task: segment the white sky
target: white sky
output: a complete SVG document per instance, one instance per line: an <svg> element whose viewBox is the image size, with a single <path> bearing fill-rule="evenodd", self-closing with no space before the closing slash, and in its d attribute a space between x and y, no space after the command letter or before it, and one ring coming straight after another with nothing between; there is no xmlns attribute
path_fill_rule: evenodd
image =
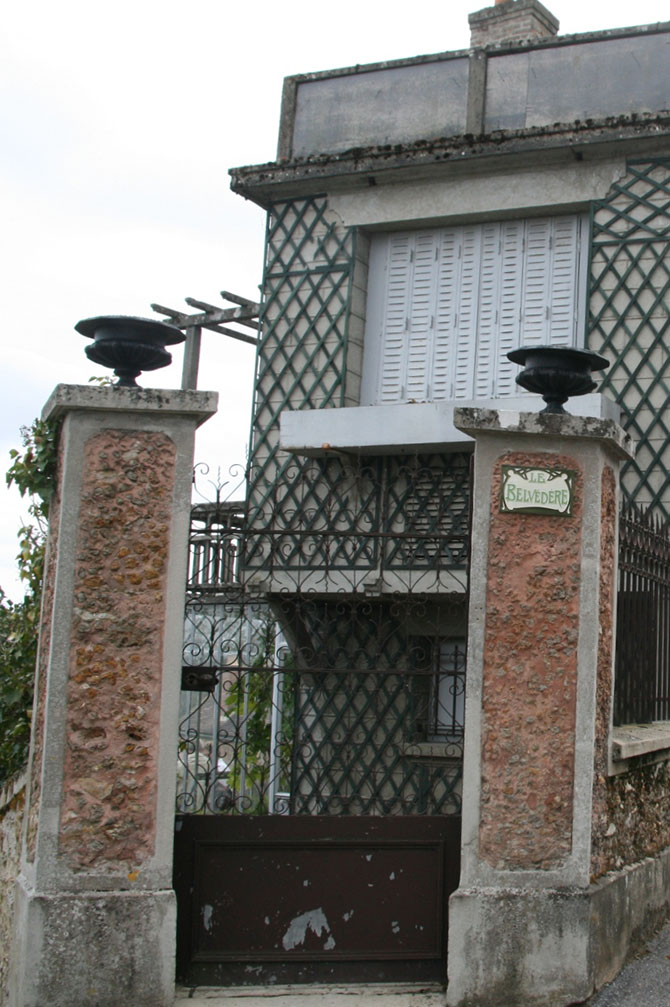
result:
<svg viewBox="0 0 670 1007"><path fill-rule="evenodd" d="M286 75L468 47L468 13L481 8L477 0L416 0L407 8L363 0L234 3L229 0L97 0L13 2L4 12L0 60L0 264L3 283L2 362L3 391L0 400L0 472L6 471L9 449L19 444L19 426L32 422L57 382L86 383L92 374L111 373L90 363L82 352L86 341L72 329L79 319L104 313L151 315L151 301L182 309L185 295L220 304L221 288L257 299L262 265L264 212L229 191L228 168L274 160L282 82ZM250 415L253 348L205 331L200 386L220 392L220 412L200 433L195 457L223 467L244 460ZM554 0L546 4L561 21L561 34L670 20L668 0L640 0L635 5L611 0ZM5 487L0 484L0 585L15 599L21 592L15 576L16 531L25 508ZM177 347L172 368L140 377L140 385L179 386L182 352Z"/></svg>

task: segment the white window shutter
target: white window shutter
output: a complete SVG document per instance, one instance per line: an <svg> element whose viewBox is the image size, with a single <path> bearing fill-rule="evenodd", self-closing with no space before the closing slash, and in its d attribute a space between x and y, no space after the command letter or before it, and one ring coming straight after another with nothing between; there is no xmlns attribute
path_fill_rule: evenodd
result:
<svg viewBox="0 0 670 1007"><path fill-rule="evenodd" d="M388 243L386 273L386 294L382 322L382 351L378 401L382 403L392 403L403 400L407 366L407 327L410 307L411 285L411 273L414 242L412 233L401 233L389 236Z"/></svg>
<svg viewBox="0 0 670 1007"><path fill-rule="evenodd" d="M531 219L526 222L525 234L524 269L522 288L522 307L519 345L529 346L545 344L548 340L548 300L551 271L551 221L547 219Z"/></svg>
<svg viewBox="0 0 670 1007"><path fill-rule="evenodd" d="M500 276L500 227L497 223L481 226L481 255L479 285L476 359L473 363L474 369L474 397L480 399L492 396L497 366L497 331L499 311Z"/></svg>
<svg viewBox="0 0 670 1007"><path fill-rule="evenodd" d="M524 239L524 224L520 221L511 221L500 224L500 246L501 250L500 273L500 293L497 335L495 380L493 391L494 396L505 396L517 394L522 390L515 384L515 377L519 368L507 359L506 354L519 345L521 300L522 287Z"/></svg>
<svg viewBox="0 0 670 1007"><path fill-rule="evenodd" d="M586 227L584 217L564 216L375 235L371 245L367 318L361 401L366 404L453 399L479 399L520 394L514 379L518 369L505 358L510 349L522 345L578 345L585 298L584 258L579 250Z"/></svg>
<svg viewBox="0 0 670 1007"><path fill-rule="evenodd" d="M580 217L554 218L551 263L552 272L549 293L548 344L555 346L574 346L577 323L576 316L579 286Z"/></svg>
<svg viewBox="0 0 670 1007"><path fill-rule="evenodd" d="M432 399L444 400L452 398L452 389L455 367L456 345L456 327L459 303L461 252L461 230L456 228L441 230L438 251L435 320L433 358Z"/></svg>
<svg viewBox="0 0 670 1007"><path fill-rule="evenodd" d="M432 378L431 371L432 367L433 329L436 306L436 284L437 268L436 255L438 232L434 231L416 233L413 254L410 300L408 316L407 349L407 363L404 396L405 400L425 401L429 396L429 387Z"/></svg>
<svg viewBox="0 0 670 1007"><path fill-rule="evenodd" d="M455 296L457 318L455 330L456 340L454 360L453 392L449 397L455 399L468 399L473 397L474 393L473 387L477 341L477 331L479 284L481 261L481 237L480 228L460 228L460 269L457 275L458 288Z"/></svg>

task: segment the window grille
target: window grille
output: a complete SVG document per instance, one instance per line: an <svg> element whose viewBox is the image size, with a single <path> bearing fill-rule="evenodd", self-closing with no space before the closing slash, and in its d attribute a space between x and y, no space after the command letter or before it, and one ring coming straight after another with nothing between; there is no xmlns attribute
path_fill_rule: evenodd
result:
<svg viewBox="0 0 670 1007"><path fill-rule="evenodd" d="M436 637L415 642L414 652L418 674L415 685L416 693L415 741L462 743L464 728L466 668L466 641L464 637L452 638Z"/></svg>

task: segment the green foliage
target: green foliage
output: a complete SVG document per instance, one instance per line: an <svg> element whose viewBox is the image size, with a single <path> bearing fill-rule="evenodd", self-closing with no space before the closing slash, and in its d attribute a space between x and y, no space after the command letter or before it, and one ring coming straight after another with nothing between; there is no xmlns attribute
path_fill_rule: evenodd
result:
<svg viewBox="0 0 670 1007"><path fill-rule="evenodd" d="M30 497L29 513L34 522L22 525L18 534L20 549L17 558L20 575L26 586L26 595L21 602L11 602L0 588L0 783L19 770L27 760L41 597L47 522L49 507L55 488L56 476L58 427L54 422L36 420L31 427L21 429L23 451L12 449L10 453L12 463L6 474L7 485L16 485L21 495Z"/></svg>
<svg viewBox="0 0 670 1007"><path fill-rule="evenodd" d="M55 490L57 455L58 424L52 421L45 421L36 419L31 426L21 428L23 452L13 449L9 452L12 463L6 474L7 485L16 485L21 495L31 497L30 513L40 522L47 518L50 502Z"/></svg>
<svg viewBox="0 0 670 1007"><path fill-rule="evenodd" d="M267 790L269 783L271 742L271 723L274 675L276 671L275 643L277 632L277 625L270 619L265 624L256 642L258 652L250 671L241 673L228 689L225 702L227 712L238 725L238 730L241 735L244 722L244 752L237 755L227 782L236 795L241 796L243 763L245 796L252 796L253 806L245 810L253 815L267 813ZM282 766L289 765L293 736L294 677L289 673L293 662L290 654L286 654L282 662L283 672L283 714L281 727L280 762Z"/></svg>
<svg viewBox="0 0 670 1007"><path fill-rule="evenodd" d="M30 720L32 705L38 627L39 607L32 595L17 603L13 603L2 594L0 598L0 783L22 768L27 759L30 736Z"/></svg>

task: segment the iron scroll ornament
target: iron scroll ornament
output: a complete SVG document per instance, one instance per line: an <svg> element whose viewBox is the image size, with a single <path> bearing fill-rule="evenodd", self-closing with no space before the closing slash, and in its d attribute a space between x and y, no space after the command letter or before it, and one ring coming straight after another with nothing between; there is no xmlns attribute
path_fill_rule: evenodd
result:
<svg viewBox="0 0 670 1007"><path fill-rule="evenodd" d="M543 413L565 414L564 404L570 396L582 395L593 391L598 387L592 376L592 371L605 370L610 363L605 357L591 351L568 347L538 346L536 347L521 347L507 353L508 359L512 362L522 365L523 369L516 377L516 383L526 390L540 394L546 403Z"/></svg>
<svg viewBox="0 0 670 1007"><path fill-rule="evenodd" d="M85 336L94 339L93 343L85 347L85 353L91 361L113 369L118 379L116 386L121 387L138 387L136 379L143 371L161 368L170 364L172 360L171 354L165 349L166 345L181 343L185 340L185 335L177 327L161 321L134 316L108 315L79 320L74 329Z"/></svg>

